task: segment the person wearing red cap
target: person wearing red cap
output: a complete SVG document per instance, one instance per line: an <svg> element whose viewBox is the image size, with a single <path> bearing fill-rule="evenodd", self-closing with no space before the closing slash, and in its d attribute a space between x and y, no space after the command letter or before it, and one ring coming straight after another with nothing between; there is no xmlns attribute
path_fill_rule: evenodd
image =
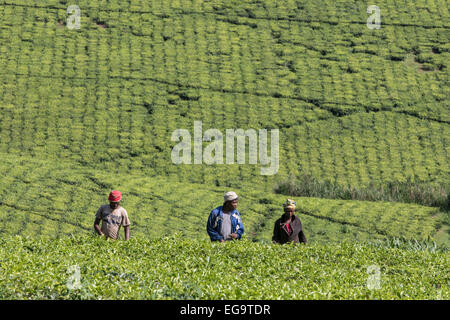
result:
<svg viewBox="0 0 450 320"><path fill-rule="evenodd" d="M125 234L125 240L129 240L129 229L130 223L127 212L124 208L120 206L121 196L121 191L113 190L109 195L108 199L110 203L102 206L97 210L94 226L95 231L101 236L105 236L107 238L118 239L120 227L123 226ZM102 222L101 228L99 224L101 220Z"/></svg>

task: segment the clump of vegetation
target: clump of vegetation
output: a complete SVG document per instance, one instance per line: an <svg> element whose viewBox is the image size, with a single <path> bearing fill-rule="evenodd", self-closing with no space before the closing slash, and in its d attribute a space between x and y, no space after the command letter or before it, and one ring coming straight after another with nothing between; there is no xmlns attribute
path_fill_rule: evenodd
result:
<svg viewBox="0 0 450 320"><path fill-rule="evenodd" d="M293 196L312 197L349 200L380 201L414 203L426 206L438 207L445 211L450 210L450 187L441 185L428 183L416 182L410 178L403 182L399 181L389 182L382 184L371 183L366 187L355 187L348 185L340 185L327 180L321 180L310 174L306 173L302 173L299 177L291 177L278 183L275 188L276 193L292 195Z"/></svg>
<svg viewBox="0 0 450 320"><path fill-rule="evenodd" d="M445 253L449 251L449 248L444 244L438 244L436 241L426 240L409 239L402 237L387 237L381 240L370 241L368 242L377 247L392 248L396 248L415 251L423 251L438 252Z"/></svg>

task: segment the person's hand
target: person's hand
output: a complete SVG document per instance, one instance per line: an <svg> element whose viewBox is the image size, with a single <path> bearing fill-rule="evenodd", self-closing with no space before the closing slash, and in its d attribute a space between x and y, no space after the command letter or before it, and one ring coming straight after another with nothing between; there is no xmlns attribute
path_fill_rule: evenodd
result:
<svg viewBox="0 0 450 320"><path fill-rule="evenodd" d="M238 237L239 236L235 233L231 233L233 234L230 234L230 237L233 239L237 239Z"/></svg>
<svg viewBox="0 0 450 320"><path fill-rule="evenodd" d="M223 239L220 240L221 244L222 243L226 241Z"/></svg>

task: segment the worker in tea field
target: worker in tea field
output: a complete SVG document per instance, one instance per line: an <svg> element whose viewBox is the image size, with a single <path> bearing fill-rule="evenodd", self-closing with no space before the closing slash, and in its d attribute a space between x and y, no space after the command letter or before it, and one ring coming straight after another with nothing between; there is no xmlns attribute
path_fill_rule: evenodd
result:
<svg viewBox="0 0 450 320"><path fill-rule="evenodd" d="M230 191L224 194L224 201L223 205L218 207L211 211L207 223L207 232L210 237L211 241L219 241L224 242L230 240L240 240L244 232L244 228L240 214L237 210L238 198L237 193Z"/></svg>
<svg viewBox="0 0 450 320"><path fill-rule="evenodd" d="M97 210L94 226L95 231L101 236L105 236L107 238L118 239L119 235L120 227L124 226L125 240L128 240L130 232L129 231L130 221L127 212L124 208L120 206L121 196L121 192L114 189L109 195L108 199L110 203L102 206ZM101 229L99 224L101 220L102 222Z"/></svg>
<svg viewBox="0 0 450 320"><path fill-rule="evenodd" d="M282 244L290 242L297 243L301 242L306 244L307 241L304 233L302 228L302 224L299 218L295 214L296 202L288 198L283 205L284 209L284 213L275 223L274 227L272 240L274 243L278 243Z"/></svg>

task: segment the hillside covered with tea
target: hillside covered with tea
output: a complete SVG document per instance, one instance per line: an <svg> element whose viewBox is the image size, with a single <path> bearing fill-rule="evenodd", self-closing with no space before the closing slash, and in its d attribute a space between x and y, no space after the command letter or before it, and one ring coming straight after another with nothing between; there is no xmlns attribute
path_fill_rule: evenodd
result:
<svg viewBox="0 0 450 320"><path fill-rule="evenodd" d="M95 213L113 188L120 190L131 221L131 237L144 240L149 248L155 245L151 241L176 234L194 241L207 241L206 222L210 211L222 203L225 191L237 191L247 241L270 247L274 222L282 215L285 198L295 198L308 242L321 250L349 242L360 243L364 251L371 244L397 238L414 243L434 243L449 248L450 153L449 17L447 0L407 1L377 0L381 15L380 29L369 28L366 1L216 0L94 0L0 0L0 226L0 239L36 239L37 246L46 246L38 239L61 239L63 247L72 248L64 239L73 236L92 236ZM224 143L223 163L175 164L171 156L176 143L171 137L176 130L187 130L194 138L194 122L202 123L202 133L214 128L225 135L227 129L279 130L279 162L275 174L262 175L263 161L251 165L248 142L244 163L226 164ZM448 256L445 250L422 260L448 267ZM80 28L69 28L71 4L80 7ZM214 295L191 294L193 298L243 298L226 290ZM349 292L334 292L331 297L375 297L360 293L353 295ZM291 293L285 297L303 298L326 297L326 293L309 296ZM12 289L0 288L0 297L13 297ZM144 297L182 297L154 292ZM268 286L263 297L276 299ZM7 249L11 255L19 244L10 243ZM391 292L379 297L408 297ZM200 147L203 153L211 142L203 141ZM411 297L432 297L417 291ZM257 297L250 289L244 298ZM51 293L33 296L51 298ZM180 287L167 290L179 294Z"/></svg>

